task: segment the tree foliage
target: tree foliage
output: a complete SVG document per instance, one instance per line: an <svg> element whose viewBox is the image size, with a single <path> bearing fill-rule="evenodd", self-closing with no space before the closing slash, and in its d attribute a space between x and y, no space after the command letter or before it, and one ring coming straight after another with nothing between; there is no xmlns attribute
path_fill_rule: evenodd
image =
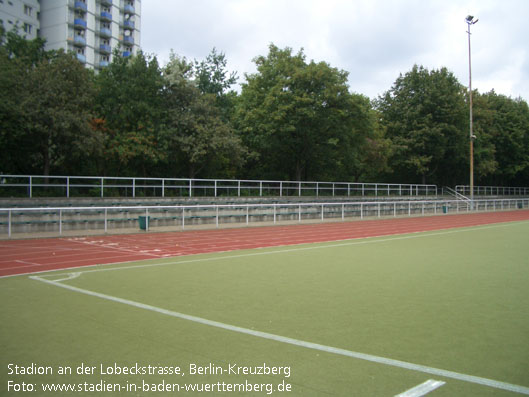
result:
<svg viewBox="0 0 529 397"><path fill-rule="evenodd" d="M400 76L389 91L379 98L377 105L381 115L381 123L386 129L387 136L392 142L394 151L390 163L395 175L401 179L413 182L445 184L452 185L464 177L458 172L464 168L466 136L464 130L467 123L464 89L452 73L445 68L431 71L415 65L410 72Z"/></svg>
<svg viewBox="0 0 529 397"><path fill-rule="evenodd" d="M244 149L240 140L231 127L230 123L225 121L222 117L222 108L218 106L217 100L223 93L224 88L218 87L222 91L206 92L200 89L200 82L193 79L192 67L185 59L173 56L164 70L168 115L162 137L168 156L168 163L171 168L177 170L183 167L189 177L223 177L222 172L229 173L240 166L244 159ZM204 71L201 79L206 80Z"/></svg>
<svg viewBox="0 0 529 397"><path fill-rule="evenodd" d="M4 151L0 159L0 173L183 177L361 181L407 183L464 184L468 182L469 134L468 92L446 68L431 71L418 65L399 77L388 91L374 101L353 92L348 85L349 74L324 62L308 61L302 50L295 52L290 48L281 49L271 43L267 54L255 57L257 72L245 76L240 93L233 90L238 74L228 71L226 55L214 48L204 60L189 61L173 53L164 68L159 65L156 56L140 53L126 59L115 53L109 66L95 74L77 61L74 55L60 51L44 51L44 41L39 39L28 41L14 33L0 30L0 144ZM512 185L529 185L529 110L527 102L490 92L482 94L474 91L474 152L475 184Z"/></svg>
<svg viewBox="0 0 529 397"><path fill-rule="evenodd" d="M97 90L96 109L99 118L104 120L105 134L105 156L113 160L109 165L120 173L128 174L130 169L139 170L141 175L147 176L153 169L154 165L161 160L161 154L158 150L157 132L162 124L165 111L164 107L163 82L161 71L156 58L145 55L141 52L129 58L123 58L116 52L111 63L99 73L96 79Z"/></svg>
<svg viewBox="0 0 529 397"><path fill-rule="evenodd" d="M476 107L478 111L475 121L475 129L477 138L476 145L478 156L478 165L485 163L485 169L480 172L487 184L496 185L516 185L522 183L529 183L529 108L526 102L520 99L509 98L492 92L481 94L476 93Z"/></svg>
<svg viewBox="0 0 529 397"><path fill-rule="evenodd" d="M342 171L350 167L358 144L366 133L366 101L362 97L353 95L349 92L347 84L347 73L331 67L326 63L307 62L302 51L294 55L291 48L280 49L270 44L268 55L255 58L257 73L246 77L247 82L243 83L238 112L238 126L244 142L254 154L253 171L265 177L300 180L323 178L334 179L341 175L335 172L337 167Z"/></svg>
<svg viewBox="0 0 529 397"><path fill-rule="evenodd" d="M0 82L3 99L0 108L0 119L2 123L0 141L8 153L3 159L1 166L5 171L12 172L41 173L48 176L51 171L74 172L80 163L87 160L97 150L95 140L89 125L93 109L93 92L92 73L81 65L72 54L68 54L61 51L44 51L44 41L37 39L28 42L10 31L0 53L0 63L2 67Z"/></svg>

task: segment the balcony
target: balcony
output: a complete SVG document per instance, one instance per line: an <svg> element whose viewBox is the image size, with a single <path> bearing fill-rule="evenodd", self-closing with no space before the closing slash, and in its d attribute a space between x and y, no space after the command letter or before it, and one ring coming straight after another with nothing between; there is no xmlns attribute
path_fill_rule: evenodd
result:
<svg viewBox="0 0 529 397"><path fill-rule="evenodd" d="M134 14L135 10L133 6L129 4L128 4L124 6L124 12L127 14Z"/></svg>
<svg viewBox="0 0 529 397"><path fill-rule="evenodd" d="M81 1L75 1L74 4L74 8L77 10L81 10L85 12L87 11L87 6L85 2Z"/></svg>
<svg viewBox="0 0 529 397"><path fill-rule="evenodd" d="M85 29L87 28L87 21L86 21L83 19L79 18L75 18L74 21L74 25L76 28L80 28Z"/></svg>
<svg viewBox="0 0 529 397"><path fill-rule="evenodd" d="M131 36L124 36L123 38L123 42L127 44L134 44L134 38Z"/></svg>
<svg viewBox="0 0 529 397"><path fill-rule="evenodd" d="M100 0L102 5L104 5L111 6L112 4L112 0Z"/></svg>
<svg viewBox="0 0 529 397"><path fill-rule="evenodd" d="M112 35L112 33L111 29L103 27L100 30L100 36L109 37L113 36Z"/></svg>
<svg viewBox="0 0 529 397"><path fill-rule="evenodd" d="M83 47L86 46L86 39L82 36L77 35L75 36L74 37L74 45Z"/></svg>
<svg viewBox="0 0 529 397"><path fill-rule="evenodd" d="M112 51L111 46L107 44L101 44L100 47L100 52L103 53L110 54Z"/></svg>
<svg viewBox="0 0 529 397"><path fill-rule="evenodd" d="M126 57L130 57L132 54L132 52L130 51L123 51L122 56L126 58Z"/></svg>
<svg viewBox="0 0 529 397"><path fill-rule="evenodd" d="M76 56L79 61L84 64L85 62L86 64L86 56L83 54L77 53Z"/></svg>
<svg viewBox="0 0 529 397"><path fill-rule="evenodd" d="M99 65L101 68L108 67L109 63L108 61L103 61L103 60L99 62Z"/></svg>
<svg viewBox="0 0 529 397"><path fill-rule="evenodd" d="M126 20L123 22L123 26L126 30L127 29L133 30L135 28L135 24L134 21Z"/></svg>
<svg viewBox="0 0 529 397"><path fill-rule="evenodd" d="M112 21L112 14L110 12L102 11L100 15L101 19L104 20L108 21Z"/></svg>

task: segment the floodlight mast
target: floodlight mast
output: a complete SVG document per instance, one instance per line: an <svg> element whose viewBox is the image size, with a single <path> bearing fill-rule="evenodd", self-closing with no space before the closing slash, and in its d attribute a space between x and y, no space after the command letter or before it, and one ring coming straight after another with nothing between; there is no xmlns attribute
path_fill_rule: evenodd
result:
<svg viewBox="0 0 529 397"><path fill-rule="evenodd" d="M466 18L466 22L468 26L468 40L469 62L469 93L470 125L470 130L469 134L470 142L470 190L471 210L474 206L474 175L473 142L476 137L473 133L473 115L472 110L473 106L472 97L472 81L471 58L471 31L470 26L478 22L478 19L474 20L474 16L468 15Z"/></svg>

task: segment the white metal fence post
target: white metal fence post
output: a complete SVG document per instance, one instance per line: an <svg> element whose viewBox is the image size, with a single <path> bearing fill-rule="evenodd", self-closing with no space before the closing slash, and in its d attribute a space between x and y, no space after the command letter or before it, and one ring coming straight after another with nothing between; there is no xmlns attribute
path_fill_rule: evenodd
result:
<svg viewBox="0 0 529 397"><path fill-rule="evenodd" d="M185 228L185 207L182 207L182 230L186 229Z"/></svg>
<svg viewBox="0 0 529 397"><path fill-rule="evenodd" d="M298 208L298 218L300 219L298 219L301 224L301 205L299 205Z"/></svg>

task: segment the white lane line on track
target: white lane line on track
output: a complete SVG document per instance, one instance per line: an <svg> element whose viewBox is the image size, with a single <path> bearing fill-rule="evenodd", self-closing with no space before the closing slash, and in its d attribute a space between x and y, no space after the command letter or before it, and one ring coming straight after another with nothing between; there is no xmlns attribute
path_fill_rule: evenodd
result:
<svg viewBox="0 0 529 397"><path fill-rule="evenodd" d="M329 353L377 363L381 364L458 380L527 395L529 395L529 387L522 386L480 377L455 372L378 356L343 349L300 340L292 338L254 330L177 312L126 299L92 291L35 276L31 276L28 278L38 281L49 284L75 292L126 305L185 320L217 328L265 339Z"/></svg>
<svg viewBox="0 0 529 397"><path fill-rule="evenodd" d="M149 255L159 259L160 255L147 252L139 251L126 248L118 246L114 243L106 243L102 240L94 241L88 241L68 240L74 243L86 245L98 248L103 248L111 250L115 250L124 252L137 254L144 255Z"/></svg>

